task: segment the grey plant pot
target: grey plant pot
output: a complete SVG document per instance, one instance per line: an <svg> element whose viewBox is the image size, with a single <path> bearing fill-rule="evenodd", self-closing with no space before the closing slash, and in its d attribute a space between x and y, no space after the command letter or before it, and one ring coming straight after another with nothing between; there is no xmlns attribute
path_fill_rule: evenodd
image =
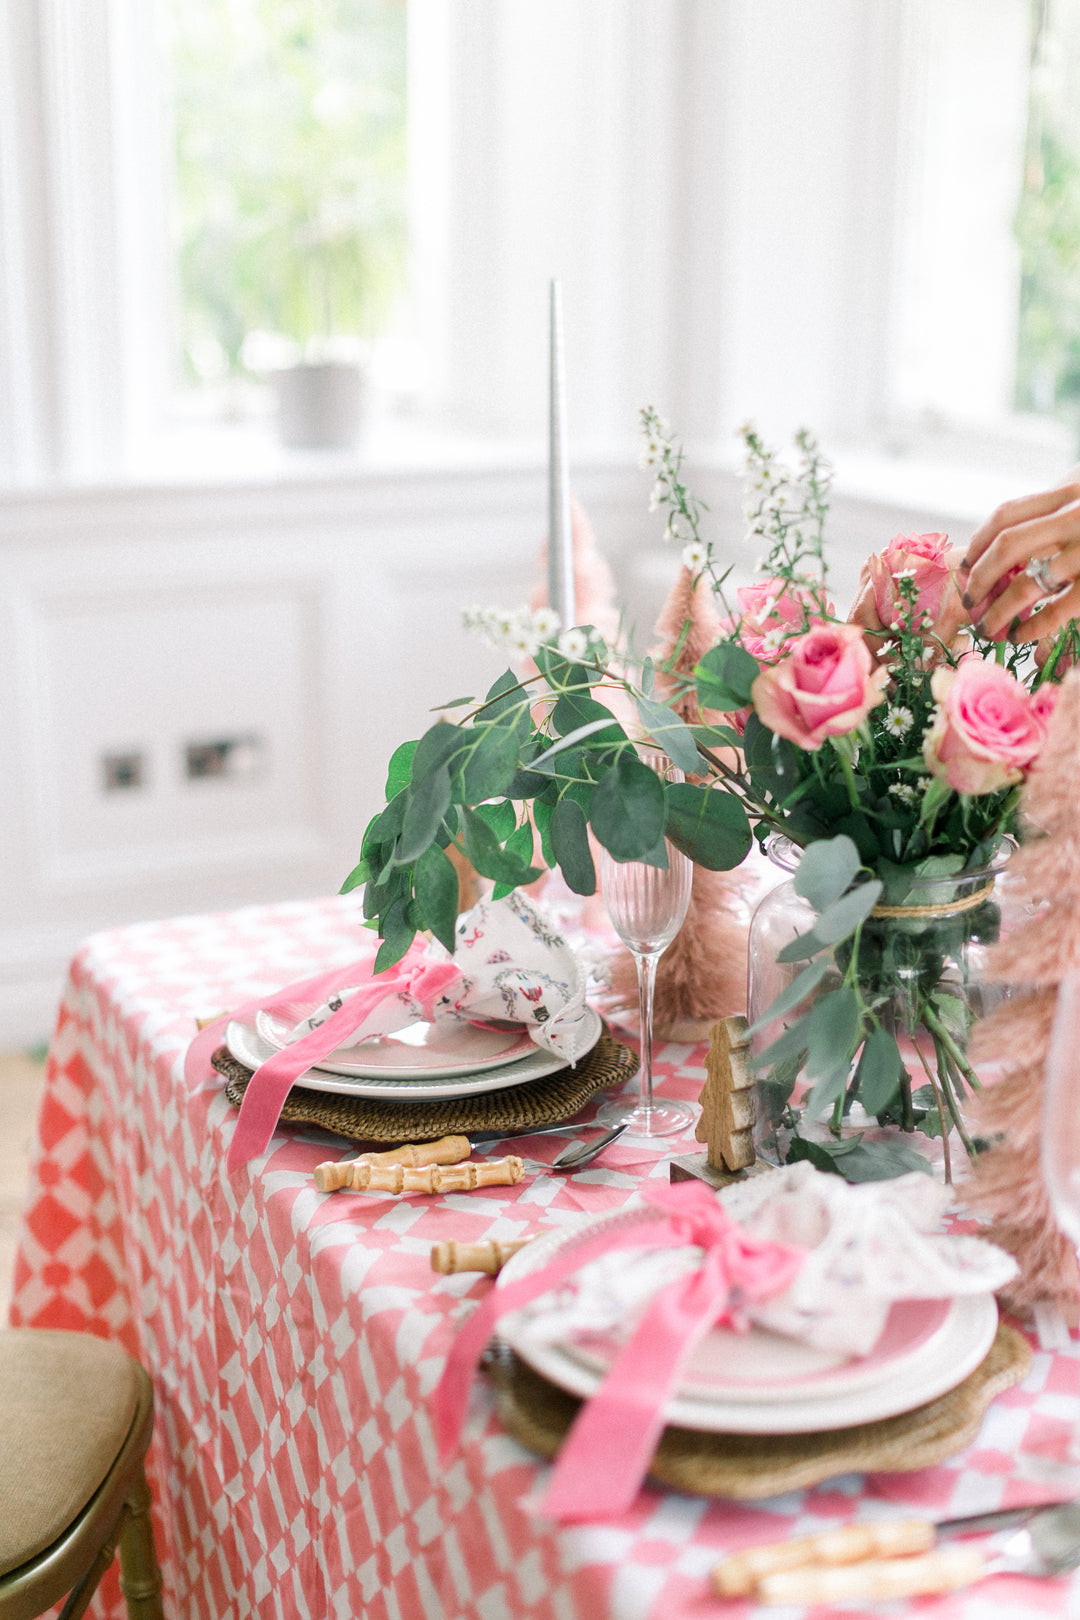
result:
<svg viewBox="0 0 1080 1620"><path fill-rule="evenodd" d="M315 362L301 361L278 372L276 377L279 433L281 441L288 448L349 448L358 442L363 419L367 379L359 362L328 360Z"/></svg>

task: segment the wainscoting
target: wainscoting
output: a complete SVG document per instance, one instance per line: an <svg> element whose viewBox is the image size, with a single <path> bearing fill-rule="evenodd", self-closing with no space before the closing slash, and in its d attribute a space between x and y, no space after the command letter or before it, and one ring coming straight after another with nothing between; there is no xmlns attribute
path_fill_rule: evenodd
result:
<svg viewBox="0 0 1080 1620"><path fill-rule="evenodd" d="M137 920L335 892L356 861L364 827L380 803L386 761L398 743L432 724L432 705L485 689L506 661L460 629L461 609L471 604L521 604L537 581L547 503L542 465L465 470L369 471L168 488L71 489L0 496L0 1049L17 1049L49 1037L66 963L87 933ZM659 539L663 519L648 513L649 477L627 465L582 468L574 477L642 652L680 558ZM837 499L831 518L833 587L840 603L851 598L860 559L902 529L948 527L943 517L878 502ZM740 483L729 471L692 468L689 481L708 503L708 531L743 580L755 561L744 549Z"/></svg>

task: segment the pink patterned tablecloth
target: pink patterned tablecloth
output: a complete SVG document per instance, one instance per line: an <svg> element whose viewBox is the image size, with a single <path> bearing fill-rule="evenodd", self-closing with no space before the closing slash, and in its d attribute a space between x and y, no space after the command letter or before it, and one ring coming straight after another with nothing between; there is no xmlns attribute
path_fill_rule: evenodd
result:
<svg viewBox="0 0 1080 1620"><path fill-rule="evenodd" d="M520 1187L408 1200L314 1192L310 1171L343 1144L314 1132L279 1131L266 1155L230 1179L222 1169L235 1114L217 1087L186 1095L180 1071L195 1019L357 954L356 901L338 899L141 925L92 937L74 959L51 1050L17 1265L14 1323L80 1329L120 1340L152 1370L158 1406L152 1470L168 1615L176 1620L241 1620L248 1615L310 1620L492 1620L529 1615L551 1620L662 1620L748 1612L708 1598L707 1572L723 1550L913 1508L941 1517L1080 1491L1080 1470L1068 1448L1080 1435L1076 1348L1037 1356L1028 1381L993 1404L976 1445L947 1464L918 1474L840 1478L812 1491L742 1506L647 1490L619 1522L557 1530L530 1517L525 1501L541 1473L537 1461L499 1429L486 1388L478 1387L462 1453L447 1471L437 1466L428 1402L457 1323L491 1282L473 1277L435 1278L428 1261L435 1239L516 1238L625 1201L647 1177L667 1179L667 1159L616 1144L601 1163L571 1178L529 1178ZM909 1606L944 1617L1080 1613L1080 1581L997 1578L977 1589ZM659 1089L695 1101L704 1079L704 1049L671 1046L659 1052ZM120 1615L114 1582L98 1595L92 1614Z"/></svg>

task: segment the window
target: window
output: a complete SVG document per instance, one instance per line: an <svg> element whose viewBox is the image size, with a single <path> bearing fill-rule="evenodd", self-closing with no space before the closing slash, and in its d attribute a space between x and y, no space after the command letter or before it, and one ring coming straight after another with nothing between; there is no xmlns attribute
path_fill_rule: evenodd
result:
<svg viewBox="0 0 1080 1620"><path fill-rule="evenodd" d="M637 407L655 402L696 447L714 456L748 414L775 438L809 421L827 442L1004 464L1003 446L1034 444L1026 477L1042 477L1075 443L1077 295L1070 272L1075 81L1078 0L1036 0L1042 189L1035 196L1027 104L1032 0L684 0L187 0L111 0L107 7L0 0L0 478L30 484L52 477L120 479L150 465L145 449L180 380L210 408L242 413L268 360L285 345L380 336L383 351L414 342L429 367L421 398L434 439L446 429L542 455L546 401L546 295L551 274L564 281L569 419L574 458L625 461L635 453ZM164 68L158 14L168 23Z"/></svg>
<svg viewBox="0 0 1080 1620"><path fill-rule="evenodd" d="M167 14L175 151L174 235L179 336L176 368L187 387L197 387L206 401L236 412L254 380L288 358L356 355L406 321L406 0L170 0Z"/></svg>
<svg viewBox="0 0 1080 1620"><path fill-rule="evenodd" d="M1055 416L1071 428L1080 454L1080 6L1056 0L1034 0L1030 112L1022 194L1016 221L1022 257L1019 345L1016 399L1018 408Z"/></svg>

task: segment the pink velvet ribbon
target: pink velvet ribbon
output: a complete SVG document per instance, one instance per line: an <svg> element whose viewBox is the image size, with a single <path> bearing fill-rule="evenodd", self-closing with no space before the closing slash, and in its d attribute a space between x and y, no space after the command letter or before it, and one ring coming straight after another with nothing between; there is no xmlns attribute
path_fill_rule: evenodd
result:
<svg viewBox="0 0 1080 1620"><path fill-rule="evenodd" d="M649 1189L644 1196L661 1211L654 1219L603 1232L568 1248L540 1270L491 1290L458 1334L434 1397L434 1417L441 1459L446 1464L459 1442L473 1376L481 1353L499 1319L559 1285L574 1272L612 1249L697 1245L705 1250L701 1267L674 1280L652 1299L633 1335L620 1350L596 1394L582 1406L564 1442L538 1512L561 1520L590 1520L618 1516L631 1506L643 1482L663 1425L666 1406L694 1349L711 1327L722 1322L744 1329L749 1306L780 1293L795 1278L807 1251L753 1238L732 1222L712 1193L698 1182Z"/></svg>
<svg viewBox="0 0 1080 1620"><path fill-rule="evenodd" d="M416 1004L419 1018L432 1019L435 1003L462 975L453 962L429 960L425 946L417 941L394 967L355 992L317 1028L274 1054L254 1071L246 1089L225 1163L230 1173L267 1149L287 1094L298 1077L352 1037L375 1008L391 997L406 995ZM206 1079L212 1054L221 1043L228 1021L251 1022L260 1010L272 1013L296 1001L326 1002L335 991L371 975L370 960L326 971L288 986L270 996L250 998L203 1029L189 1047L185 1060L185 1081L190 1089L197 1089Z"/></svg>

